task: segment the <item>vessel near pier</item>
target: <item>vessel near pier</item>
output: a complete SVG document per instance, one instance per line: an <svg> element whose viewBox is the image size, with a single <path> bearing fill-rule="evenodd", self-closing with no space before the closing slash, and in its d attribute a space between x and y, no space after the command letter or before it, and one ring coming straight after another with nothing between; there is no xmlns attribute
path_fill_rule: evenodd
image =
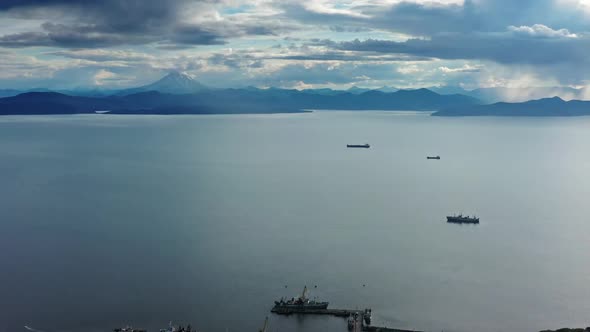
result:
<svg viewBox="0 0 590 332"><path fill-rule="evenodd" d="M310 300L307 296L308 288L305 286L302 293L299 297L286 300L282 298L278 301L275 301L274 309L326 309L330 302L318 302L314 300Z"/></svg>

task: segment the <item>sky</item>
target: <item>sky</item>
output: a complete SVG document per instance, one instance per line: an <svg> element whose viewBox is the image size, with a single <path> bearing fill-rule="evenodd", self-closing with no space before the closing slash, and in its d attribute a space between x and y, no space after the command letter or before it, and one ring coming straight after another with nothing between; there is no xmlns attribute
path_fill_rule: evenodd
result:
<svg viewBox="0 0 590 332"><path fill-rule="evenodd" d="M590 0L291 0L0 0L0 88L24 89L41 87L53 89L117 89L147 84L173 71L186 73L206 85L214 87L240 87L325 88L344 89L352 86L413 88L437 86L458 86L463 88L560 86L580 88L590 86Z"/></svg>

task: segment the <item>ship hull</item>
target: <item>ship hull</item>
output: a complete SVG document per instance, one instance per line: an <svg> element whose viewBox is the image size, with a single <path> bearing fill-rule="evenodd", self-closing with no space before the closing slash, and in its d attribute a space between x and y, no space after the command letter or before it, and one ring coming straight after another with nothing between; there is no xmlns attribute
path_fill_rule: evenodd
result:
<svg viewBox="0 0 590 332"><path fill-rule="evenodd" d="M363 145L349 145L351 144L347 145L347 148L368 148L366 149L370 148L370 145L367 144Z"/></svg>
<svg viewBox="0 0 590 332"><path fill-rule="evenodd" d="M302 310L309 309L327 309L327 308L329 304L328 302L318 302L320 303L308 304L279 304L275 305L274 309L304 309Z"/></svg>
<svg viewBox="0 0 590 332"><path fill-rule="evenodd" d="M468 224L479 224L479 218L467 218L451 217L447 217L447 222L449 223Z"/></svg>

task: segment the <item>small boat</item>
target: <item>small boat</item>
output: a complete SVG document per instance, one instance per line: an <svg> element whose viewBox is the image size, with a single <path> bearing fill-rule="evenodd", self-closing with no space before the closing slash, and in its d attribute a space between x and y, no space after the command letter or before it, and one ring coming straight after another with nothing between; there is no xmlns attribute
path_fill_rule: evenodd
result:
<svg viewBox="0 0 590 332"><path fill-rule="evenodd" d="M430 160L439 160L441 159L440 156L427 156L427 159Z"/></svg>
<svg viewBox="0 0 590 332"><path fill-rule="evenodd" d="M370 145L367 143L365 144L360 145L356 144L347 144L347 148L370 148Z"/></svg>
<svg viewBox="0 0 590 332"><path fill-rule="evenodd" d="M136 329L130 326L127 326L123 328L116 328L112 330L115 332L146 332L146 330L144 329Z"/></svg>
<svg viewBox="0 0 590 332"><path fill-rule="evenodd" d="M353 316L351 315L353 314L351 314L348 319L348 330L352 331L353 329L354 331L355 324L355 320Z"/></svg>
<svg viewBox="0 0 590 332"><path fill-rule="evenodd" d="M180 325L177 327L175 327L172 323L172 321L170 321L167 329L160 329L160 332L196 332L196 330L193 330L193 329L190 324L186 327L184 327Z"/></svg>
<svg viewBox="0 0 590 332"><path fill-rule="evenodd" d="M466 223L471 224L479 224L479 218L475 216L471 217L469 216L463 216L462 214L458 214L460 215L447 216L447 222L450 223L455 223L462 224Z"/></svg>

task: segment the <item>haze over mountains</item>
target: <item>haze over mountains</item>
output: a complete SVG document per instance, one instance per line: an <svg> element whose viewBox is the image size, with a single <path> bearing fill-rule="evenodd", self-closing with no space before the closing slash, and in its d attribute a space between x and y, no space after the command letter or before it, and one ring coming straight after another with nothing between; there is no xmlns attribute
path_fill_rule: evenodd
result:
<svg viewBox="0 0 590 332"><path fill-rule="evenodd" d="M519 103L510 103L502 102L485 105L474 105L451 108L439 111L433 114L435 116L581 116L590 115L590 102L577 100L565 101L558 97L553 97Z"/></svg>
<svg viewBox="0 0 590 332"><path fill-rule="evenodd" d="M325 109L358 110L376 109L383 110L413 110L434 111L447 108L479 104L477 99L462 95L441 95L427 89L401 90L389 93L375 90L363 91L356 89L352 91L316 90L259 89L252 87L241 89L218 89L208 88L186 75L178 73L171 73L158 81L148 85L136 88L116 91L111 91L109 95L98 94L94 95L87 93L83 95L66 92L29 92L10 97L0 99L0 114L66 114L93 113L97 111L108 111L112 113L137 114L193 114L246 113L268 113L301 112L306 109Z"/></svg>
<svg viewBox="0 0 590 332"><path fill-rule="evenodd" d="M207 87L185 74L177 72L172 72L154 83L130 89L121 90L116 93L118 95L127 95L141 92L154 91L173 94L188 94L197 93L208 89Z"/></svg>
<svg viewBox="0 0 590 332"><path fill-rule="evenodd" d="M440 94L464 94L478 99L486 104L501 102L509 102L514 103L546 98L559 97L565 100L590 100L590 92L587 88L557 87L532 87L510 88L503 87L485 88L480 88L472 90L466 90L460 87L452 86L444 86L428 88Z"/></svg>
<svg viewBox="0 0 590 332"><path fill-rule="evenodd" d="M557 96L565 100L590 100L590 90L585 88L559 87L526 87L516 88L496 87L468 90L458 86L437 86L427 87L427 89L442 95L460 94L475 98L486 104L501 102L523 102L538 99L549 98ZM141 87L122 89L102 89L98 88L90 89L81 88L73 90L52 90L42 87L23 90L13 89L0 89L0 98L14 96L27 92L57 92L73 96L103 96L116 95L120 96L149 91L157 91L162 93L179 94L189 94L201 92L207 90L219 90L221 89L210 88L186 74L178 72L172 72L155 82ZM328 88L306 89L300 91L311 94L326 95L338 95L346 92L357 95L370 91L378 91L388 93L396 92L403 89L385 86L378 88L369 88L353 86L345 90L336 90ZM267 90L248 86L245 90ZM272 88L272 89L285 90L285 89Z"/></svg>
<svg viewBox="0 0 590 332"><path fill-rule="evenodd" d="M221 114L244 113L283 113L300 112L310 109L349 110L403 110L436 111L438 116L569 116L590 114L590 102L578 101L567 102L560 98L548 98L520 103L511 103L501 102L487 105L491 102L495 102L498 94L518 96L535 96L555 92L569 93L571 96L581 94L585 91L567 88L559 91L550 88L525 90L505 89L481 89L466 91L460 88L444 87L429 89L401 90L391 87L383 87L375 90L353 87L347 90L317 89L298 90L273 88L265 89L250 87L239 89L221 89L209 88L185 74L174 72L153 83L135 88L119 90L86 90L53 92L46 89L34 89L24 93L16 90L0 90L0 96L10 96L0 99L0 115L23 114L80 114L104 111L117 114ZM463 90L464 94L454 93Z"/></svg>

